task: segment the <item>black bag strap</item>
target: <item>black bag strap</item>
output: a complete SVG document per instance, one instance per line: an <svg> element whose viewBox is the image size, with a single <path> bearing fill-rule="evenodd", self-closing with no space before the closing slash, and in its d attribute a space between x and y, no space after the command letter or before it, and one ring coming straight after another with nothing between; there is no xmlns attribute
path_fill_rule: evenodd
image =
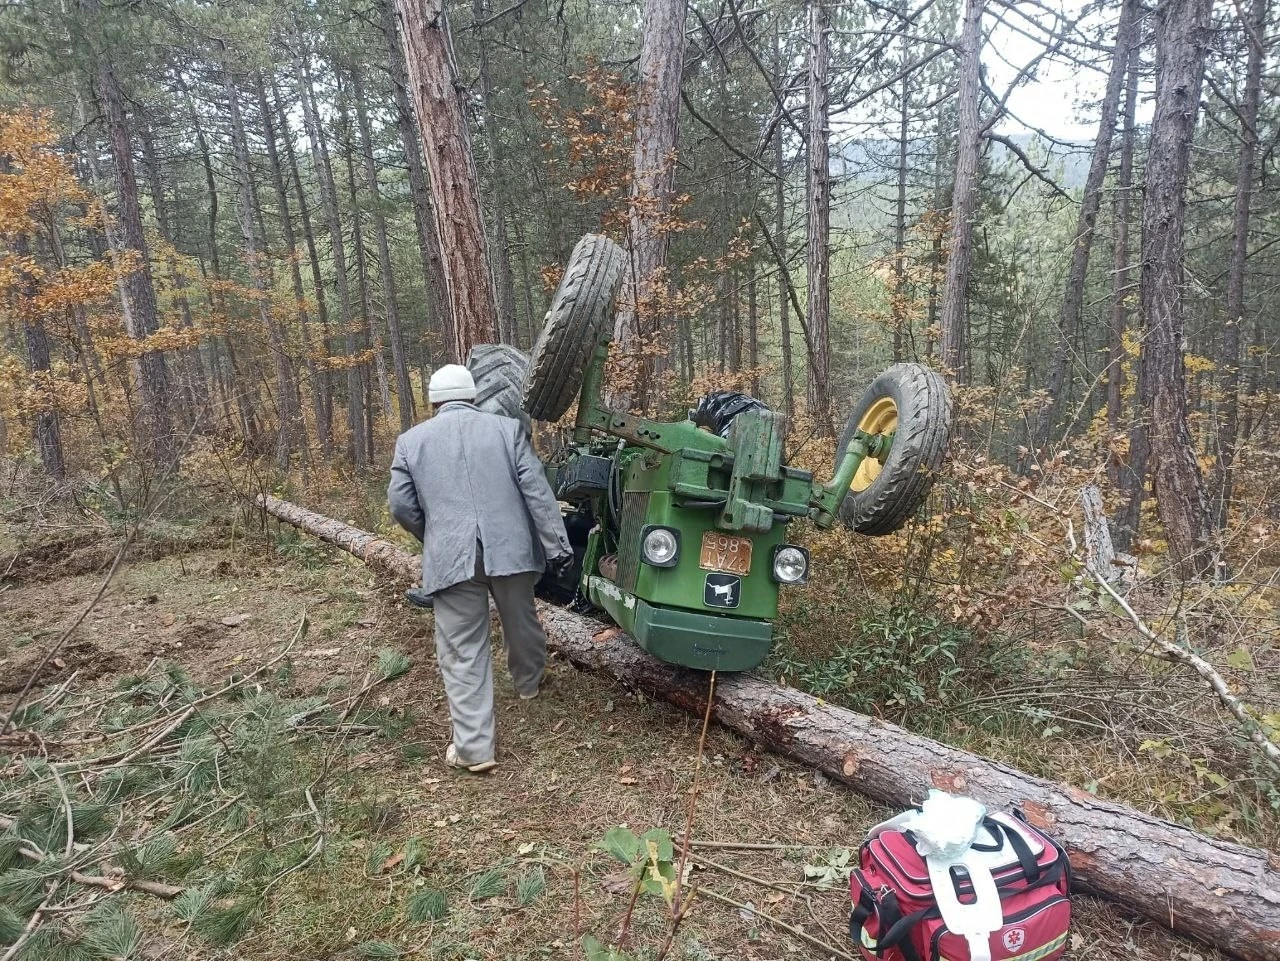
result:
<svg viewBox="0 0 1280 961"><path fill-rule="evenodd" d="M1034 885L1040 880L1041 870L1037 857L1033 853L1025 838L1015 829L1003 828L1003 835L1008 838L1011 846L1021 865L1024 876L1029 885Z"/></svg>
<svg viewBox="0 0 1280 961"><path fill-rule="evenodd" d="M990 817L984 817L983 825L994 838L994 842L990 844L972 843L971 849L982 852L996 852L1003 849L1003 832L1002 825Z"/></svg>

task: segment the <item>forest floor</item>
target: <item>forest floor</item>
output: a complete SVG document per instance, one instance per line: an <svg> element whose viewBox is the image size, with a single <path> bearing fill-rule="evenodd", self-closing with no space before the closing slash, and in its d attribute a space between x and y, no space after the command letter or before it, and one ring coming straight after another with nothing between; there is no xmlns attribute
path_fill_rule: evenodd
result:
<svg viewBox="0 0 1280 961"><path fill-rule="evenodd" d="M431 646L429 616L404 605L397 591L343 554L306 543L275 546L259 535L226 537L217 545L144 546L120 569L103 597L41 679L42 687L72 679L77 691L105 696L122 677L179 664L197 688L214 688L273 657L288 644L305 612L310 626L273 676L291 698L353 689L386 647L408 654L413 667L368 695L385 722L306 743L324 754L323 851L314 862L276 882L239 938L224 948L211 943L160 899L132 892L123 895L141 927L140 958L290 958L371 957L515 959L575 957L575 869L580 869L580 930L608 941L626 908L626 882L597 844L612 826L661 827L681 836L699 736L699 720L638 697L618 684L553 662L551 681L540 699L522 703L513 695L496 645L500 769L486 777L445 770L440 760L449 738L448 716ZM690 959L832 958L853 950L844 933L849 902L843 881L825 888L805 883L805 864L822 865L855 850L867 827L891 813L784 759L760 754L742 737L713 727L707 741L692 834L701 842L776 844L774 849L697 848L692 883L768 915L835 948L827 952L755 914L708 896L698 899L668 956ZM8 640L0 647L0 708L8 704L38 657L101 585L110 554L82 541L71 550L19 555L0 594L0 614ZM1129 917L1112 906L1080 895L1070 957L1207 961L1217 954ZM205 868L244 873L238 853L254 839L210 819L181 835L183 848L199 852ZM666 907L656 900L639 905L629 949L650 958L665 929ZM439 891L448 903L424 914L405 907L423 890ZM315 771L314 756L279 761Z"/></svg>

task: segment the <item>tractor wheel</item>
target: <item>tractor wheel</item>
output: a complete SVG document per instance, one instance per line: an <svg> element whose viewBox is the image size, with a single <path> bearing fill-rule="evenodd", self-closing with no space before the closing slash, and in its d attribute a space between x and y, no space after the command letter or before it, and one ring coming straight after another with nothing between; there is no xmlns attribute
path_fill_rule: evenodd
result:
<svg viewBox="0 0 1280 961"><path fill-rule="evenodd" d="M759 400L738 392L726 391L715 391L704 396L690 412L689 418L696 426L714 433L723 438L727 438L734 418L748 410L769 410L768 406Z"/></svg>
<svg viewBox="0 0 1280 961"><path fill-rule="evenodd" d="M480 344L472 347L467 359L467 368L471 372L477 388L476 406L482 410L520 420L527 434L532 434L532 422L522 406L525 382L529 367L529 357L513 346L502 344Z"/></svg>
<svg viewBox="0 0 1280 961"><path fill-rule="evenodd" d="M885 463L869 456L860 467L839 512L845 525L865 535L886 535L899 530L924 502L947 448L951 419L951 405L947 387L941 376L927 367L913 363L895 364L877 377L862 396L847 421L837 453L837 465L858 429L869 435L895 435Z"/></svg>
<svg viewBox="0 0 1280 961"><path fill-rule="evenodd" d="M556 421L570 408L581 385L585 370L605 325L612 322L612 306L625 262L625 254L617 244L602 235L586 235L575 247L533 349L530 373L525 386L523 408L533 418L545 421Z"/></svg>

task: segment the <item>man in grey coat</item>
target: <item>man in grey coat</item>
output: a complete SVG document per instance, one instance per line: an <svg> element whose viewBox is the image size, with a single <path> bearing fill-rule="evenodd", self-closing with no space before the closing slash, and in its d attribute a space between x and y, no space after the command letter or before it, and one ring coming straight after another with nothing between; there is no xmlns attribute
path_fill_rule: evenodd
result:
<svg viewBox="0 0 1280 961"><path fill-rule="evenodd" d="M468 368L449 364L433 373L428 388L435 416L398 436L387 497L393 518L422 542L423 592L433 596L437 658L448 698L454 734L445 763L479 773L495 768L492 660L489 639L489 599L491 594L500 615L512 682L521 699L536 698L545 668L546 636L534 610L534 588L544 568L563 569L573 557L560 509L545 474L519 421L475 408L476 387Z"/></svg>

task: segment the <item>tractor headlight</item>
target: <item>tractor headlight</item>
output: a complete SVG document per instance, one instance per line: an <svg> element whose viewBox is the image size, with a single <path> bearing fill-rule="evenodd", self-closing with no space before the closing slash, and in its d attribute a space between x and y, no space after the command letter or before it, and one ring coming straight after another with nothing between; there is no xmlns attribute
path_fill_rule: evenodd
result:
<svg viewBox="0 0 1280 961"><path fill-rule="evenodd" d="M774 580L781 584L793 585L806 583L808 574L809 562L809 553L805 548L789 545L781 545L774 549L772 564L772 572Z"/></svg>
<svg viewBox="0 0 1280 961"><path fill-rule="evenodd" d="M656 526L646 527L642 534L641 554L645 563L657 567L674 567L679 559L680 542L679 533L674 529Z"/></svg>

